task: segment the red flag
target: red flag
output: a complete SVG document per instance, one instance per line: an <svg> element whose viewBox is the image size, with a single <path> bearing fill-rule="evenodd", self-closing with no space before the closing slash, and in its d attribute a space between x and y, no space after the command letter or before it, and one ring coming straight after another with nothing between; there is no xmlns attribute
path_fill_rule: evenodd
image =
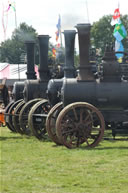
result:
<svg viewBox="0 0 128 193"><path fill-rule="evenodd" d="M113 17L113 19L118 19L120 16L120 12L118 7L117 9L115 9Z"/></svg>
<svg viewBox="0 0 128 193"><path fill-rule="evenodd" d="M111 25L120 24L121 23L120 18L120 12L118 7L117 9L115 9L113 17L112 15Z"/></svg>
<svg viewBox="0 0 128 193"><path fill-rule="evenodd" d="M59 47L61 46L59 42L57 45L56 43L56 48L61 48Z"/></svg>

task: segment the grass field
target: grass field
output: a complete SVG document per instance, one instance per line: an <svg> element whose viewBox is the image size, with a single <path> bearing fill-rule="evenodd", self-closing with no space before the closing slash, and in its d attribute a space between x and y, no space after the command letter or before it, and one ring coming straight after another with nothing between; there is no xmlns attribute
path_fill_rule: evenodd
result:
<svg viewBox="0 0 128 193"><path fill-rule="evenodd" d="M1 146L1 193L128 193L128 140L105 140L100 143L96 148L92 149L74 149L70 150L63 146L57 146L52 142L48 141L40 141L33 137L22 136L19 134L11 133L5 126L4 128L0 128L1 132L1 138L0 136Z"/></svg>

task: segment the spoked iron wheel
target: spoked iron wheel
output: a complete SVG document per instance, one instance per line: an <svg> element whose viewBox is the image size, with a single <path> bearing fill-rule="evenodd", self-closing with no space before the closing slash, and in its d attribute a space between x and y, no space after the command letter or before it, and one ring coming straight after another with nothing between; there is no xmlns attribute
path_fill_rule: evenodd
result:
<svg viewBox="0 0 128 193"><path fill-rule="evenodd" d="M32 131L33 135L35 135L38 139L42 140L40 139L45 139L46 137L46 118L51 107L50 106L47 100L43 99L44 100L40 101L33 106L30 111L28 117L28 125L29 127Z"/></svg>
<svg viewBox="0 0 128 193"><path fill-rule="evenodd" d="M8 124L9 127L8 127L11 131L16 132L15 128L13 124L12 119L14 112L14 111L16 107L23 99L21 99L17 101L12 104L8 110L8 113L6 113L5 119L7 123L5 124L9 123Z"/></svg>
<svg viewBox="0 0 128 193"><path fill-rule="evenodd" d="M58 145L61 145L62 144L56 134L56 120L60 111L61 111L63 107L63 103L61 102L59 103L58 103L49 111L46 121L46 128L49 138Z"/></svg>
<svg viewBox="0 0 128 193"><path fill-rule="evenodd" d="M34 105L36 103L42 100L43 99L37 98L39 99L34 99L27 102L22 108L20 112L19 117L20 128L23 134L30 135L31 134L31 130L28 126L28 115L31 109Z"/></svg>
<svg viewBox="0 0 128 193"><path fill-rule="evenodd" d="M101 113L97 108L92 105L88 103L82 102L77 102L69 105L64 108L59 114L56 123L56 129L57 135L60 140L66 147L70 148L74 148L78 147L82 144L84 143L86 147L95 147L101 140L104 134L105 124L104 119Z"/></svg>
<svg viewBox="0 0 128 193"><path fill-rule="evenodd" d="M8 112L10 108L14 103L14 101L12 101L6 106L4 114L5 123L9 130L13 131L14 132L14 130L12 130L12 129L9 124L8 121L9 121L9 117Z"/></svg>
<svg viewBox="0 0 128 193"><path fill-rule="evenodd" d="M22 130L20 129L19 118L19 114L21 110L25 103L25 101L23 100L15 107L12 119L13 124L16 131L17 132L21 134L23 134Z"/></svg>

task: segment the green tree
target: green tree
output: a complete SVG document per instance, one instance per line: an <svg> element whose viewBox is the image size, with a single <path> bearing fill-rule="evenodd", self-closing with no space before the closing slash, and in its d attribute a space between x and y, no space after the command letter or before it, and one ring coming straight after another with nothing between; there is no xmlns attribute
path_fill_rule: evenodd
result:
<svg viewBox="0 0 128 193"><path fill-rule="evenodd" d="M106 44L110 44L110 43L114 45L115 41L115 39L113 35L113 31L115 26L112 26L111 23L112 15L105 15L107 16L103 16L99 21L93 23L91 30L91 45L98 49L99 48L101 48L102 52L103 55L105 47ZM128 31L128 15L127 15L122 16L121 14L121 20L126 29L127 33ZM126 38L122 41L125 49L128 49L128 35L127 38Z"/></svg>
<svg viewBox="0 0 128 193"><path fill-rule="evenodd" d="M13 63L17 64L22 62L21 60L21 56L23 56L26 52L25 41L29 40L33 40L37 41L37 34L35 29L31 26L29 26L25 23L21 23L19 27L13 31L11 39L9 39L1 43L0 50L0 61L3 62ZM36 52L38 55L37 47L36 45Z"/></svg>

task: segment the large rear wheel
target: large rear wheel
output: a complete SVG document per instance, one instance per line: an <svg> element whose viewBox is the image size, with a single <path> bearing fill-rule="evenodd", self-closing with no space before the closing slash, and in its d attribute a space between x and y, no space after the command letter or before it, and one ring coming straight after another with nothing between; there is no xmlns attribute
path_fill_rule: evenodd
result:
<svg viewBox="0 0 128 193"><path fill-rule="evenodd" d="M25 103L24 99L23 101L22 101L18 104L14 110L13 116L12 119L13 125L16 131L17 132L21 134L23 134L23 133L20 127L19 119L19 115L21 110Z"/></svg>
<svg viewBox="0 0 128 193"><path fill-rule="evenodd" d="M12 130L10 131L15 132L12 128L12 126L11 128L8 122L9 122L9 116L8 112L10 108L14 103L14 101L12 101L6 106L4 114L5 123L9 130Z"/></svg>
<svg viewBox="0 0 128 193"><path fill-rule="evenodd" d="M38 139L42 140L40 139L45 139L46 137L47 132L46 131L46 120L48 113L50 109L51 108L49 102L48 104L48 100L44 99L40 101L35 104L31 109L28 116L28 126L31 130L34 136L35 135Z"/></svg>
<svg viewBox="0 0 128 193"><path fill-rule="evenodd" d="M59 139L66 147L70 148L74 148L78 147L82 144L84 143L86 147L95 147L101 140L104 134L105 124L104 119L101 113L97 108L92 105L88 103L82 102L77 102L69 105L64 108L59 114L56 123L56 129L57 135Z"/></svg>
<svg viewBox="0 0 128 193"><path fill-rule="evenodd" d="M56 120L60 111L61 111L63 107L63 103L61 102L59 103L58 103L49 111L46 121L46 129L48 133L49 138L58 145L61 145L62 144L56 134Z"/></svg>
<svg viewBox="0 0 128 193"><path fill-rule="evenodd" d="M28 115L31 109L35 104L36 103L42 100L43 99L37 98L39 99L33 99L27 102L22 108L19 114L19 120L20 128L23 134L30 135L31 135L31 130L28 125Z"/></svg>
<svg viewBox="0 0 128 193"><path fill-rule="evenodd" d="M5 112L5 118L6 124L11 131L16 132L16 130L13 124L12 118L14 114L14 111L17 105L22 101L24 100L22 99L19 100L15 102L13 102L12 106L11 104L7 112L6 114Z"/></svg>

